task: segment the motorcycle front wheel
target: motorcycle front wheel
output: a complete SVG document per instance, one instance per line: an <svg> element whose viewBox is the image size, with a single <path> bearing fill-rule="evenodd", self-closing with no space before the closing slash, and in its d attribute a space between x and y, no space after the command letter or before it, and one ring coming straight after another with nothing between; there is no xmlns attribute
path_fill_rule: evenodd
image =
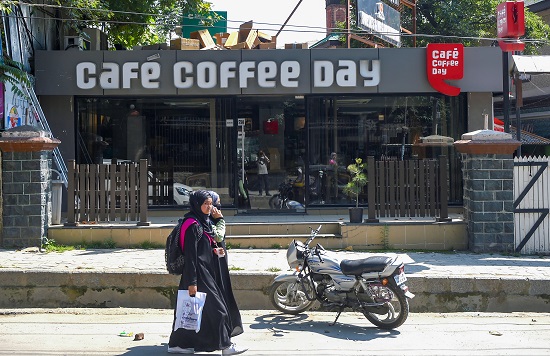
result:
<svg viewBox="0 0 550 356"><path fill-rule="evenodd" d="M276 282L272 285L269 293L269 297L272 304L276 309L284 313L296 315L310 309L315 301L316 300L311 301L307 299L306 294L301 284L296 282L281 281L283 282ZM314 297L314 292L309 283L304 283L307 289L307 293L310 297Z"/></svg>
<svg viewBox="0 0 550 356"><path fill-rule="evenodd" d="M363 311L363 313L370 322L381 329L393 329L402 325L408 317L409 311L409 302L400 288L390 283L386 285L378 284L369 284L372 299L377 303L384 303L379 307L372 308L366 307Z"/></svg>

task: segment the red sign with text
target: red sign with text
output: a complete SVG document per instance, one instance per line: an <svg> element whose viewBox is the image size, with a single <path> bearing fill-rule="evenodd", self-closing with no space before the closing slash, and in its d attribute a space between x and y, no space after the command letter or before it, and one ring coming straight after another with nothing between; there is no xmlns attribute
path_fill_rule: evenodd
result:
<svg viewBox="0 0 550 356"><path fill-rule="evenodd" d="M497 36L500 38L517 38L525 34L525 26L524 1L507 1L497 5Z"/></svg>
<svg viewBox="0 0 550 356"><path fill-rule="evenodd" d="M450 96L457 96L460 92L460 88L448 84L445 80L458 80L463 78L464 72L464 46L461 44L438 43L436 44L428 44L427 49L427 75L429 83L434 89L443 94Z"/></svg>

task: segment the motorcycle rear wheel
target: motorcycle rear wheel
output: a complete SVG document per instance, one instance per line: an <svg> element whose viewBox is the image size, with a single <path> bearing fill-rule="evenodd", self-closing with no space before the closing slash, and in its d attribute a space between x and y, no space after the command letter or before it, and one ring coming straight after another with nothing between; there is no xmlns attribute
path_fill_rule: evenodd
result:
<svg viewBox="0 0 550 356"><path fill-rule="evenodd" d="M409 302L400 288L390 283L385 286L381 285L373 285L372 288L375 295L375 301L381 301L386 300L386 301L383 307L388 309L385 313L381 314L365 311L362 312L370 322L379 328L389 330L394 329L402 325L407 319L409 312Z"/></svg>
<svg viewBox="0 0 550 356"><path fill-rule="evenodd" d="M303 289L302 285L297 282L280 281L282 282L276 282L272 285L269 293L269 297L272 304L276 309L284 313L296 315L308 310L312 307L315 300L311 301L307 299L306 294ZM307 289L307 294L313 298L314 292L310 287L308 283L305 283Z"/></svg>

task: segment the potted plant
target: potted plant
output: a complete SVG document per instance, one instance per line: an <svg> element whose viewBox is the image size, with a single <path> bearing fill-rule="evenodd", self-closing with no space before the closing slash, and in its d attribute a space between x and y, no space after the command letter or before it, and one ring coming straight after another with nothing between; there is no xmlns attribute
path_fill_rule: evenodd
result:
<svg viewBox="0 0 550 356"><path fill-rule="evenodd" d="M361 158L356 158L354 163L348 165L347 170L350 174L351 178L350 180L343 189L344 193L357 201L355 208L349 208L350 219L350 223L358 223L362 222L363 214L363 208L359 206L359 195L368 181L366 171L365 173L366 165Z"/></svg>

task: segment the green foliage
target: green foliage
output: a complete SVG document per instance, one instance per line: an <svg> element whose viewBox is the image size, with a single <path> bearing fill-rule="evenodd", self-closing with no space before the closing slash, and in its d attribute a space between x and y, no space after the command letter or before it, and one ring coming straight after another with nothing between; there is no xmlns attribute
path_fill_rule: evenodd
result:
<svg viewBox="0 0 550 356"><path fill-rule="evenodd" d="M495 44L490 40L480 40L479 38L491 39L497 37L496 30L496 7L502 0L453 0L449 1L433 0L424 0L417 3L417 34L437 35L433 37L419 36L417 40L417 47L423 47L432 42L459 42L467 46L485 46ZM535 54L538 50L547 40L550 35L550 28L541 17L529 11L526 6L525 13L526 29L524 38L532 40L542 40L536 42L526 40L525 54ZM412 16L404 16L403 21L403 26L412 30ZM413 39L409 39L404 42L410 46Z"/></svg>
<svg viewBox="0 0 550 356"><path fill-rule="evenodd" d="M164 249L165 246L157 243L155 243L148 241L144 241L138 245L138 248L145 249Z"/></svg>
<svg viewBox="0 0 550 356"><path fill-rule="evenodd" d="M181 25L181 21L184 15L188 13L205 16L205 24L213 23L216 19L209 14L211 4L202 0L100 0L54 0L54 3L64 7L62 17L72 19L72 21L63 21L70 31L81 34L82 29L88 27L100 28L107 33L110 43L119 44L126 48L130 48L136 45L150 44L167 41L170 33L176 26Z"/></svg>
<svg viewBox="0 0 550 356"><path fill-rule="evenodd" d="M70 246L62 245L57 244L55 240L53 239L45 239L42 245L42 248L47 252L61 252L74 250L75 248L74 246Z"/></svg>
<svg viewBox="0 0 550 356"><path fill-rule="evenodd" d="M356 158L354 164L348 165L347 169L351 176L350 180L343 189L344 193L348 195L356 200L356 207L358 207L359 195L362 191L364 187L368 182L367 175L365 171L366 167L366 163L363 163L362 158Z"/></svg>
<svg viewBox="0 0 550 356"><path fill-rule="evenodd" d="M31 88L32 84L27 73L24 69L21 63L13 60L4 54L0 63L0 82L4 83L8 83L12 85L12 92L16 95L27 99L27 95L21 89L23 86Z"/></svg>
<svg viewBox="0 0 550 356"><path fill-rule="evenodd" d="M461 43L468 47L497 45L493 40L497 37L496 28L496 6L504 0L423 0L416 2L416 35L416 47L424 47L429 43ZM526 46L524 54L538 54L540 48L549 43L550 33L550 27L539 15L535 14L525 7L525 35L521 38L525 40ZM378 38L367 34L356 25L356 1L351 1L351 13L350 25L352 33L357 33L373 42L382 42ZM401 27L414 32L413 19L413 11L404 5L401 15ZM413 47L413 36L402 36L402 47ZM354 48L369 47L364 43L352 39L350 46ZM346 33L346 22L337 23L338 28L342 33ZM347 42L344 34L339 37L343 45Z"/></svg>

